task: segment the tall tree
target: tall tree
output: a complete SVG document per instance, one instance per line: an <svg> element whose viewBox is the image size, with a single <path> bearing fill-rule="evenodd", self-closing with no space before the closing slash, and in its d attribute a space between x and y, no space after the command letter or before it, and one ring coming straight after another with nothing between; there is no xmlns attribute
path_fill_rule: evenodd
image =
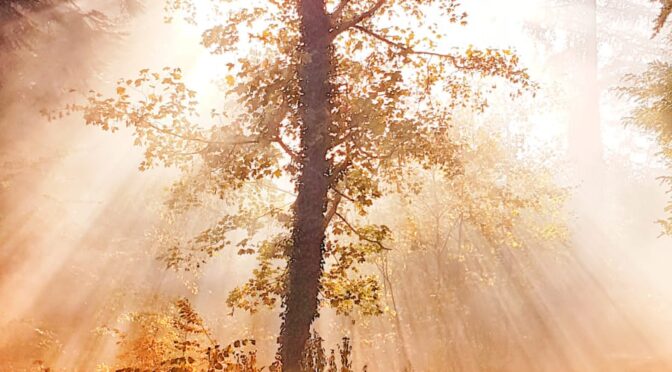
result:
<svg viewBox="0 0 672 372"><path fill-rule="evenodd" d="M624 85L618 89L621 94L633 100L635 104L630 116L626 120L631 123L654 135L660 147L660 155L668 167L672 167L672 112L669 103L672 98L672 62L658 59L648 65L648 69L640 74L629 74L624 77ZM672 11L672 0L656 0L661 6L658 15L653 23L653 33L654 37L663 31L669 16ZM672 200L665 207L668 216L664 219L657 221L663 228L663 234L672 235ZM668 187L668 193L672 188L672 176L661 177L662 182Z"/></svg>
<svg viewBox="0 0 672 372"><path fill-rule="evenodd" d="M159 164L183 166L186 178L176 184L173 206L198 204L198 194L210 194L229 202L230 207L216 224L189 242L187 247L176 247L164 256L170 267L187 266L196 260L196 267L223 248L232 245L232 233L244 225L250 235L256 235L259 216L278 220L283 231L271 240L249 237L238 242L237 246L254 246L263 263L248 289L266 304L273 304L272 296L280 294L284 307L279 347L284 371L301 371L301 356L322 296L329 304L351 306L377 298L361 288L376 288L370 278L360 276L349 281L334 282L348 273L358 275L353 265L384 249L383 242L390 231L383 225L358 225L351 214L364 215L373 200L385 194L388 185L403 180L407 166L437 167L448 178L460 169L448 130L453 125L452 112L457 106L481 110L488 105L484 95L500 81L512 82L511 95L517 95L531 86L527 72L518 66L518 57L509 50L448 48L446 22L465 25L467 14L459 12L457 1L343 0L337 3L325 0L227 2L228 20L203 32L203 45L231 59L224 86L235 94L241 107L224 125L198 126L196 92L185 87L179 69L165 69L161 72L142 71L137 79L120 80L112 99L93 92L85 104L69 106L69 110L82 111L87 123L114 130L121 124L134 128L138 143L146 147L143 169ZM293 183L296 195L289 210L267 205L268 213L255 213L244 202L260 193L245 193L250 184L263 180L272 181L283 178ZM270 267L269 260L288 260L286 269ZM248 305L245 292L235 298ZM324 270L325 257L336 259ZM261 55L244 51L263 50ZM213 118L225 116L213 111ZM243 254L256 250L245 247Z"/></svg>

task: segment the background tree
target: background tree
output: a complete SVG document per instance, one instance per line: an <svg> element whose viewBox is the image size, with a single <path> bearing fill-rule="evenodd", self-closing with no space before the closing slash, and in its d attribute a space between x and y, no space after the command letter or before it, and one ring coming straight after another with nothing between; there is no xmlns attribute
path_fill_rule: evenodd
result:
<svg viewBox="0 0 672 372"><path fill-rule="evenodd" d="M3 165L0 175L0 220L6 213L12 200L4 200L9 188L21 183L20 176L34 172L40 163L52 161L61 154L51 157L41 154L33 148L25 149L17 145L35 128L34 107L47 107L58 101L68 89L75 88L85 90L95 72L100 72L105 63L100 57L103 47L119 42L121 36L120 27L143 7L135 0L112 0L105 4L97 4L102 9L84 9L81 2L61 0L8 0L0 3L0 107L0 161ZM21 160L16 160L18 152L30 152L35 159L31 161L24 155ZM61 53L66 49L70 53Z"/></svg>
<svg viewBox="0 0 672 372"><path fill-rule="evenodd" d="M635 104L635 108L631 111L631 115L626 119L628 123L636 125L655 136L660 148L659 154L669 168L672 164L672 127L671 123L672 113L669 103L672 98L672 64L664 57L649 64L647 70L640 74L627 74L624 78L624 86L618 88L618 92L623 96L631 99ZM665 0L657 0L661 5L660 11L653 24L653 38L664 30L665 24L672 9L672 2ZM658 221L663 229L663 233L668 235L672 234L672 216ZM668 186L668 194L672 189L672 176L661 176L661 181ZM668 215L672 212L672 201L664 208Z"/></svg>
<svg viewBox="0 0 672 372"><path fill-rule="evenodd" d="M60 125L56 127L47 125L38 111L42 108L59 104L70 88L85 88L105 79L105 70L109 67L108 48L121 46L124 38L121 32L140 9L136 0L115 0L91 2L68 0L10 0L0 2L0 222L0 284L2 292L18 280L16 272L27 266L47 229L50 207L66 213L82 205L82 199L55 196L55 187L43 193L37 191L42 183L64 178L45 170L65 161L80 150L69 141L82 131L76 126ZM67 315L68 300L61 297L61 307L45 311L46 305L34 305L35 317L14 318L10 308L21 302L17 297L4 302L2 325L14 329L2 331L2 365L10 365L18 370L28 370L36 359L42 361L44 368L51 367L71 351L67 344L81 335L74 331ZM94 270L90 264L82 265L73 261L72 277L79 276L71 283L89 284ZM17 225L34 222L35 230L24 238L16 239ZM81 363L78 368L91 370L89 352L79 352L74 360ZM61 242L72 241L74 234L64 232L57 240ZM79 309L80 316L93 315L97 310ZM24 336L33 341L34 347L25 347ZM67 274L49 282L53 285L58 280L67 281ZM54 250L48 249L39 253L44 257ZM78 324L96 324L93 318ZM47 347L47 339L52 344L60 347ZM18 195L32 195L25 200ZM71 333L69 337L62 337L65 332Z"/></svg>
<svg viewBox="0 0 672 372"><path fill-rule="evenodd" d="M555 260L567 254L562 246L567 236L562 209L569 192L557 185L549 165L553 162L549 152L537 151L525 153L518 150L526 147L523 136L505 132L497 124L507 123L514 114L488 113L477 119L467 112L457 116L466 126L451 129L451 136L458 144L457 157L461 162L461 173L447 179L434 170L420 170L405 178L421 184L420 189L391 196L373 206L373 219L385 221L392 231L391 250L382 252L376 263L383 279L388 307L387 313L393 320L393 327L374 328L381 334L397 334L401 354L408 345L423 345L404 359L414 361L414 371L439 365L448 370L488 370L506 360L509 369L544 369L542 365L525 365L512 350L530 349L511 338L510 334L515 326L511 319L520 316L526 317L526 327L518 330L535 339L536 353L544 353L543 359L562 366L560 344L533 293L539 282L537 262L548 253ZM405 365L386 368L403 371L412 364L407 360ZM519 314L504 302L515 301ZM421 308L414 308L413 303L427 303ZM424 340L432 338L437 341L424 345ZM371 355L370 351L361 354Z"/></svg>
<svg viewBox="0 0 672 372"><path fill-rule="evenodd" d="M661 148L659 153L669 168L672 155L672 133L670 125L672 114L668 103L672 92L672 66L669 62L657 61L650 64L648 71L638 75L627 75L625 81L628 85L619 89L621 93L633 99L638 106L632 112L628 120L632 123L639 126L655 136ZM665 234L672 234L672 216L666 219L658 221L661 225ZM672 187L672 178L664 175L661 179L668 187ZM668 204L664 210L669 214L672 210L672 204Z"/></svg>

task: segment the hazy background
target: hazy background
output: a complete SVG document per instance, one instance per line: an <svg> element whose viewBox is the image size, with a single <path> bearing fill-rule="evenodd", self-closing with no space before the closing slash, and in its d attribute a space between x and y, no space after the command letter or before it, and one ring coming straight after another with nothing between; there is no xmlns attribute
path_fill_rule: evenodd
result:
<svg viewBox="0 0 672 372"><path fill-rule="evenodd" d="M475 122L496 126L509 133L525 133L529 147L554 150L557 182L570 187L573 195L565 208L571 235L561 254L544 252L531 254L536 269L517 274L530 276L523 287L496 286L469 296L470 303L485 304L497 297L500 306L472 316L469 321L502 326L509 340L490 340L502 349L490 352L470 349L455 330L467 322L465 313L438 305L428 283L449 267L430 271L404 255L390 260L407 260L404 275L395 277L396 310L375 319L338 317L327 310L316 325L331 346L346 334L352 338L357 367L367 364L370 371L400 370L410 361L416 371L443 371L449 359L453 370L662 371L672 369L672 323L672 248L669 237L661 237L655 221L664 217L665 192L655 178L668 172L657 158L654 139L623 123L631 105L613 92L624 74L642 71L653 59L669 60L666 35L650 38L657 7L649 1L597 1L597 23L592 23L589 9L573 2L530 0L471 0L462 5L470 15L468 26L447 44L513 48L541 87L536 97L511 101L506 94L493 98L491 108ZM200 279L166 270L153 251L149 234L160 224L164 191L177 176L176 170L160 169L138 172L143 150L133 146L130 132L112 134L86 126L78 116L48 123L38 110L68 103L70 87L88 87L110 93L117 78L132 76L142 68L181 67L189 84L201 91L201 103L223 107L224 101L212 80L223 73L222 62L199 45L201 30L178 19L166 25L162 1L147 0L142 11L114 24L114 35L82 40L82 33L65 26L55 30L57 36L36 46L39 52L4 52L0 63L7 67L0 90L0 370L29 368L34 359L48 359L56 369L90 371L102 363L114 364L115 338L95 331L97 327L117 325L121 314L186 295L222 341L251 336L258 338L264 359L272 357L279 322L276 309L249 316L238 309L232 314L225 302L228 291L246 279L255 261L227 251L209 263ZM92 1L78 5L116 15L116 2ZM524 311L508 300L524 298L529 307ZM378 206L382 213L394 207L392 202ZM384 335L385 329L396 329L397 335ZM494 359L483 366L484 354Z"/></svg>

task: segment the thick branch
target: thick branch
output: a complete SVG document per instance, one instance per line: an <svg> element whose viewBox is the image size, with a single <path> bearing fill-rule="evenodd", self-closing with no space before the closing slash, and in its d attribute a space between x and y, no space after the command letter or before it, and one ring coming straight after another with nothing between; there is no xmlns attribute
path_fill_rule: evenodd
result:
<svg viewBox="0 0 672 372"><path fill-rule="evenodd" d="M299 155L295 152L278 136L273 139L273 142L277 143L287 155L291 157L295 162L299 163L301 159Z"/></svg>
<svg viewBox="0 0 672 372"><path fill-rule="evenodd" d="M349 4L350 0L341 0L340 2L334 10L330 15L332 24L336 24L342 15L342 14L347 6Z"/></svg>
<svg viewBox="0 0 672 372"><path fill-rule="evenodd" d="M339 23L334 30L334 35L337 35L342 32L352 27L357 25L361 22L370 18L385 4L386 0L378 0L373 6L359 15L348 21Z"/></svg>
<svg viewBox="0 0 672 372"><path fill-rule="evenodd" d="M341 194L337 193L332 201L330 209L327 212L325 216L324 223L324 228L326 229L334 215L337 213L337 210L341 200Z"/></svg>

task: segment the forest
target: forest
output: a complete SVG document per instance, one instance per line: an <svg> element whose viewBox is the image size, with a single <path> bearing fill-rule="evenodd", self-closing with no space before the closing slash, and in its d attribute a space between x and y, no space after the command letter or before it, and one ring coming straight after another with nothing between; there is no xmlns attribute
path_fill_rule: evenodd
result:
<svg viewBox="0 0 672 372"><path fill-rule="evenodd" d="M167 372L378 372L672 372L672 16L671 0L0 0L0 371Z"/></svg>

